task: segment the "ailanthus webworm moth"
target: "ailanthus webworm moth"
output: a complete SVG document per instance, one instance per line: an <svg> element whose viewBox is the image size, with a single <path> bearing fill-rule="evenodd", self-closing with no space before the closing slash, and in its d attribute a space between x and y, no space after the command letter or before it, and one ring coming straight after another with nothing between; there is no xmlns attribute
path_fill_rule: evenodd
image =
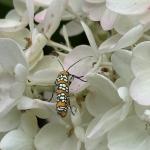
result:
<svg viewBox="0 0 150 150"><path fill-rule="evenodd" d="M62 117L66 117L67 113L70 108L71 111L73 115L74 113L74 111L73 113L72 108L70 104L69 89L69 87L72 82L74 78L76 78L84 82L87 82L81 78L84 76L80 76L80 77L69 73L69 69L73 67L76 64L82 60L89 57L94 57L92 56L87 56L85 57L84 57L74 63L66 70L64 68L60 60L58 59L59 62L63 69L64 70L60 72L57 77L55 83L55 91L57 98L56 104L56 108L57 114L61 116ZM52 100L53 95L53 93L51 98Z"/></svg>

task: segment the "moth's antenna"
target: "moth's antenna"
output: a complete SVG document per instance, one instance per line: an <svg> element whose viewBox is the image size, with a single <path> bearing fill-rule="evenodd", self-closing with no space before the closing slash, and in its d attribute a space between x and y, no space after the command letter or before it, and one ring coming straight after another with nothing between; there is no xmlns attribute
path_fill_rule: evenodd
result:
<svg viewBox="0 0 150 150"><path fill-rule="evenodd" d="M58 56L57 59L63 70L65 71L65 69L60 59L59 58Z"/></svg>
<svg viewBox="0 0 150 150"><path fill-rule="evenodd" d="M92 56L88 56L84 57L80 59L71 65L67 70L67 71L79 62L83 60L84 59L91 57L94 57Z"/></svg>

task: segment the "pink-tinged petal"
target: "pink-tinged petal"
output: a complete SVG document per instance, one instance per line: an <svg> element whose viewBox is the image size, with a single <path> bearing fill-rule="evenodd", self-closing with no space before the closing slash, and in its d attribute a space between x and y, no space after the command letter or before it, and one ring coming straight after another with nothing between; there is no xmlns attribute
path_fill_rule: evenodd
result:
<svg viewBox="0 0 150 150"><path fill-rule="evenodd" d="M44 10L36 14L34 18L36 22L40 23L44 20L47 10L48 9L44 9Z"/></svg>
<svg viewBox="0 0 150 150"><path fill-rule="evenodd" d="M94 61L95 63L96 61L96 55L91 47L90 47L86 45L82 45L80 46L79 46L73 49L66 57L64 61L64 66L66 70L73 64L78 61L80 61L79 62L69 69L70 74L72 74L80 77L81 76L85 76L88 72L89 71L92 69ZM79 92L82 88L82 91L85 87L85 83L87 82L84 82L78 79L74 79L74 80L70 86L70 92L75 92L75 93ZM82 79L86 80L85 78ZM81 59L81 61L78 60L80 60ZM92 57L89 57L90 56ZM83 61L82 59L83 58Z"/></svg>
<svg viewBox="0 0 150 150"><path fill-rule="evenodd" d="M117 14L116 13L111 11L108 9L107 8L102 16L101 21L101 25L104 31L105 30L111 30L113 27L117 17Z"/></svg>
<svg viewBox="0 0 150 150"><path fill-rule="evenodd" d="M148 11L150 7L150 0L120 0L122 1L118 0L107 0L106 3L107 8L113 11L121 14L128 15L132 14L134 15L138 14L142 14Z"/></svg>
<svg viewBox="0 0 150 150"><path fill-rule="evenodd" d="M71 68L69 70L70 73L73 74L80 76L81 76L88 72L87 71L93 67L92 64L95 60L96 62L96 54L95 54L93 49L89 46L85 45L80 45L75 48L65 57L64 62L64 68L66 69L68 68L73 64L83 58L86 58L82 60L76 64ZM85 65L89 66L87 69L85 66ZM86 62L88 63L89 61L89 64L86 64Z"/></svg>
<svg viewBox="0 0 150 150"><path fill-rule="evenodd" d="M59 25L61 20L62 15L65 9L67 2L67 0L53 0L50 5L48 9L47 10L43 23L41 24L43 29L44 29L44 32L47 37L50 38L54 32L55 32Z"/></svg>

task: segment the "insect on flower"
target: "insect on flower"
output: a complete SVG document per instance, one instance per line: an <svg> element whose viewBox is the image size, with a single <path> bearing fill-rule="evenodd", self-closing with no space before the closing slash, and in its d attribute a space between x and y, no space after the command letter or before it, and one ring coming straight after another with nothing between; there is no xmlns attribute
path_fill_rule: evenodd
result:
<svg viewBox="0 0 150 150"><path fill-rule="evenodd" d="M58 58L58 60L63 69L64 70L60 72L57 77L55 83L55 92L57 96L57 100L56 105L57 114L61 116L61 117L65 117L67 114L68 110L72 110L71 111L73 115L74 113L70 104L69 89L69 87L72 82L74 78L76 78L84 82L87 82L81 78L84 76L77 76L69 73L69 69L73 67L76 64L82 60L89 57L93 57L91 56L87 56L82 58L81 59L74 63L66 70L64 68L62 64ZM53 95L52 93L52 96L50 100L52 99Z"/></svg>

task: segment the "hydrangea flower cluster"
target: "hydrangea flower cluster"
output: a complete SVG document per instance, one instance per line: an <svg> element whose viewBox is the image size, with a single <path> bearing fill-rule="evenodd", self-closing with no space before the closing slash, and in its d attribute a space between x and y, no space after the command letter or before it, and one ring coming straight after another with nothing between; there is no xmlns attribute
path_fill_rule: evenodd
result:
<svg viewBox="0 0 150 150"><path fill-rule="evenodd" d="M150 0L13 0L13 9L8 12L4 19L0 19L0 149L3 150L149 150L150 146ZM69 89L67 97L67 106L68 112L66 117L62 118L57 112L56 105L59 99L56 95L56 78L61 71L68 71L73 80L69 78L65 84ZM87 40L86 44L82 39L78 38L80 44L73 46L71 38L79 35L83 33ZM52 37L56 34L64 40L60 43Z"/></svg>

